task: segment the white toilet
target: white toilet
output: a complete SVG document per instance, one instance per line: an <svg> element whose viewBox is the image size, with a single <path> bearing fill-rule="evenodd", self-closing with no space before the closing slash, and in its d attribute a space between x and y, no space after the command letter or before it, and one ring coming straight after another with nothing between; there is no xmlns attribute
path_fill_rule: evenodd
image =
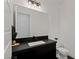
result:
<svg viewBox="0 0 79 59"><path fill-rule="evenodd" d="M67 59L67 58L69 51L66 49L62 47L57 47L56 52L56 57L59 59Z"/></svg>

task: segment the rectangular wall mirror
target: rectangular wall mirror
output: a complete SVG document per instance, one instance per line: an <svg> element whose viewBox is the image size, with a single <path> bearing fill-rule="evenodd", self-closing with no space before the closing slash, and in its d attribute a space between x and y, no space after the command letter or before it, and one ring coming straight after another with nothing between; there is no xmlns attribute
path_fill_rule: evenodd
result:
<svg viewBox="0 0 79 59"><path fill-rule="evenodd" d="M48 23L48 17L47 13L41 12L34 10L24 7L20 6L15 6L15 26L17 34L16 38L25 38L35 36L43 36L48 35L48 28L49 24L48 26L49 21Z"/></svg>

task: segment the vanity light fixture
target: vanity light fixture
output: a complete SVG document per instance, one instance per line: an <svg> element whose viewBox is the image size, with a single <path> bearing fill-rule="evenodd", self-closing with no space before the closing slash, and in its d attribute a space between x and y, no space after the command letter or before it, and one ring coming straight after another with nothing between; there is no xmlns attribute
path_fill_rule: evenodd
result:
<svg viewBox="0 0 79 59"><path fill-rule="evenodd" d="M28 0L28 3L35 6L39 7L41 4L41 3L35 0Z"/></svg>

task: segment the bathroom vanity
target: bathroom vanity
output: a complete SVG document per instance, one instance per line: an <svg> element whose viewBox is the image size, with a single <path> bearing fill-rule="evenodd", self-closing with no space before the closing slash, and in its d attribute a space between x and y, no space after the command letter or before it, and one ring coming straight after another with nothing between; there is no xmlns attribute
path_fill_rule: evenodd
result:
<svg viewBox="0 0 79 59"><path fill-rule="evenodd" d="M13 30L12 35L13 33L12 38L13 36L12 41L13 39L12 44L13 42L12 49L12 59L31 59L31 58L35 59L39 59L43 58L46 59L44 58L50 59L48 58L56 59L56 41L48 39L48 34L49 28L48 24L49 26L48 14L44 12L42 12L36 11L28 8L22 7L24 6L14 5L14 13L15 11L14 16L15 19L13 20L14 32ZM41 25L43 26L40 26Z"/></svg>
<svg viewBox="0 0 79 59"><path fill-rule="evenodd" d="M32 58L35 59L48 58L56 59L56 41L50 40L49 41L48 36L39 36L41 37L31 38L18 39L15 41L20 43L20 45L18 46L13 46L12 49L12 59L28 59ZM40 42L42 44L36 44Z"/></svg>

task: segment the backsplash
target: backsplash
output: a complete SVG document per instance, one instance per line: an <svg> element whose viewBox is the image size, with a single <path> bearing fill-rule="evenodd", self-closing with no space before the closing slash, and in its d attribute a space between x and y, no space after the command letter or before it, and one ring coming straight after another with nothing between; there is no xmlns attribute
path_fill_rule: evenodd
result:
<svg viewBox="0 0 79 59"><path fill-rule="evenodd" d="M17 37L16 42L22 43L23 42L31 42L41 40L47 40L48 38L48 36L34 36L34 37L22 38L18 38Z"/></svg>

